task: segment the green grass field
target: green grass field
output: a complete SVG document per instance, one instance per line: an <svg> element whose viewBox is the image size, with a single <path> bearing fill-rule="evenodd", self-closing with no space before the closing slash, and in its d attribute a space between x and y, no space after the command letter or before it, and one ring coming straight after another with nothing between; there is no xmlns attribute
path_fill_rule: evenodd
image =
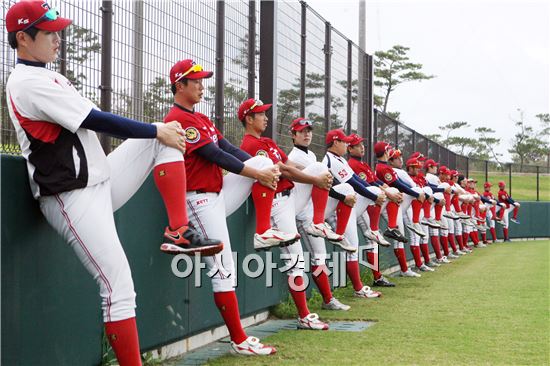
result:
<svg viewBox="0 0 550 366"><path fill-rule="evenodd" d="M522 201L536 201L537 197L537 191L536 174L528 174L512 173L512 196L515 200ZM539 179L539 186L540 190L539 197L539 201L550 201L550 175L546 175L540 174ZM497 185L499 181L504 181L509 187L509 178L508 174L497 174L489 172L489 181L493 184L492 193L496 196L498 189ZM477 186L479 191L483 191L483 184L485 181L485 176L484 172L474 172L469 175L477 180L478 180Z"/></svg>
<svg viewBox="0 0 550 366"><path fill-rule="evenodd" d="M393 365L548 365L550 341L549 292L549 255L550 241L527 241L508 244L498 243L475 252L418 279L395 279L398 287L384 290L383 298L366 300L354 299L349 288L336 290L336 296L343 302L352 306L349 312L330 312L320 310L319 296L314 296L310 304L311 311L318 312L324 320L376 320L375 325L361 333L343 332L284 331L261 341L278 347L278 354L265 358L252 358L230 355L211 361L211 365L358 365L362 364ZM292 308L284 306L277 309L279 314L293 313Z"/></svg>

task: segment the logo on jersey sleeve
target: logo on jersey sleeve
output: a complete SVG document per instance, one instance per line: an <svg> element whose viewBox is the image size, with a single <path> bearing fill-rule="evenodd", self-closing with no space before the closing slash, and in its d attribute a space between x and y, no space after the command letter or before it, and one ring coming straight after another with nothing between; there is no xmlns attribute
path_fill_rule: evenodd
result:
<svg viewBox="0 0 550 366"><path fill-rule="evenodd" d="M258 150L256 154L256 156L259 156L268 157L268 153L264 150Z"/></svg>
<svg viewBox="0 0 550 366"><path fill-rule="evenodd" d="M359 176L361 179L366 181L367 177L365 173L364 172L360 172L359 175Z"/></svg>
<svg viewBox="0 0 550 366"><path fill-rule="evenodd" d="M189 128L185 129L185 138L188 143L195 143L200 140L200 134L198 130L194 127L187 127Z"/></svg>
<svg viewBox="0 0 550 366"><path fill-rule="evenodd" d="M389 182L390 181L391 181L393 177L391 173L387 173L384 175L384 179Z"/></svg>

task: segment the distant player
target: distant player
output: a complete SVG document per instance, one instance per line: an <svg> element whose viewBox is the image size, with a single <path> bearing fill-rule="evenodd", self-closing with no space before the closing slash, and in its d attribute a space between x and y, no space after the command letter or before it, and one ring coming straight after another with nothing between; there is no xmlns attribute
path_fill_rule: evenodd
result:
<svg viewBox="0 0 550 366"><path fill-rule="evenodd" d="M506 192L506 186L504 181L500 181L498 184L499 188L498 195L498 201L504 205L504 207L499 207L500 218L502 219L503 232L504 238L504 242L510 242L508 229L509 227L509 220L518 224L519 224L517 217L520 205L520 203L513 200L511 196ZM509 213L513 211L513 215L512 219L509 219Z"/></svg>

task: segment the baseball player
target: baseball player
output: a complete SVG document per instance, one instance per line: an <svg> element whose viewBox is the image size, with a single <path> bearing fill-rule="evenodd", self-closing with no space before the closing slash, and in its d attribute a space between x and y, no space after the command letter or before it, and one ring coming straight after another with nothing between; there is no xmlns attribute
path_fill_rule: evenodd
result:
<svg viewBox="0 0 550 366"><path fill-rule="evenodd" d="M334 233L324 221L326 207L332 182L332 177L325 166L319 163L313 163L301 170L295 162L291 161L272 139L261 136L267 126L268 120L265 111L272 106L250 98L241 104L238 111L238 116L245 129L245 133L240 147L250 155L267 157L280 168L282 179L278 182L271 212L271 218L275 226L282 230L293 232L297 231L296 222L296 213L302 213L311 199L313 212L312 223L305 228L307 233L316 236L325 237L329 240L336 241L343 241L343 236ZM292 244L282 248L283 258L290 269L287 271L289 290L299 313L298 328L316 330L328 330L328 324L321 321L316 313L311 313L308 308L303 279L305 266L301 241Z"/></svg>
<svg viewBox="0 0 550 366"><path fill-rule="evenodd" d="M462 236L463 238L463 243L466 249L472 250L468 244L468 240L471 239L474 244L474 247L477 247L477 239L473 233L475 225L469 215L470 209L475 200L472 194L467 191L467 178L460 174L457 182L462 194L459 195L459 199L462 203L461 208L462 212L466 214L470 219L461 219L463 230Z"/></svg>
<svg viewBox="0 0 550 366"><path fill-rule="evenodd" d="M200 102L204 89L202 79L212 77L213 72L205 70L189 58L176 63L170 71L170 79L174 96L174 104L165 119L176 119L184 129L186 145L185 163L188 174L187 183L187 206L190 213L190 220L203 236L221 238L225 245L221 253L205 259L208 268L212 274L212 284L215 302L230 333L232 351L244 355L270 355L276 352L274 347L263 345L257 338L247 336L241 325L238 303L234 288L237 282L226 218L238 209L251 193L256 210L256 232L254 236L254 245L256 249L265 249L277 245L287 245L295 242L300 237L294 227L290 234L270 227L271 209L280 172L266 156L252 156L229 143L206 116L194 110L195 105ZM222 168L228 171L228 175L222 176ZM266 106L258 106L265 110Z"/></svg>
<svg viewBox="0 0 550 366"><path fill-rule="evenodd" d="M454 254L464 255L471 253L471 249L464 243L463 238L463 233L465 229L465 226L462 221L459 217L459 211L456 210L461 208L459 204L460 198L458 198L466 192L458 185L459 172L455 170L451 170L451 178L448 182L454 191L452 198L452 208L457 219L448 220L450 232L448 233L453 233L449 240L453 239L457 242L459 246L459 252Z"/></svg>
<svg viewBox="0 0 550 366"><path fill-rule="evenodd" d="M509 225L509 213L513 210L513 218L510 220L518 224L517 215L520 207L520 203L513 200L509 195L506 190L506 186L504 181L500 181L498 184L499 188L498 195L498 201L504 205L504 207L499 206L500 216L502 223L503 228L504 242L510 242L508 231Z"/></svg>
<svg viewBox="0 0 550 366"><path fill-rule="evenodd" d="M409 185L399 178L395 171L389 163L390 155L392 149L390 145L382 141L378 141L374 146L374 151L378 162L375 169L377 177L383 182L392 188L402 193L405 201L406 195L423 202L425 199L425 194L420 189L420 192L413 190ZM396 240L394 247L394 253L398 260L401 270L399 275L407 277L420 277L421 275L413 271L408 268L404 246L408 241L404 236L403 217L403 213L400 206L394 202L388 202L388 209L397 210L397 218L394 222L388 215L388 227L395 231L399 232L401 237L406 240ZM412 199L407 197L407 200Z"/></svg>
<svg viewBox="0 0 550 366"><path fill-rule="evenodd" d="M363 234L369 243L367 251L367 260L371 267L373 274L373 286L382 287L393 287L396 285L389 281L376 269L375 262L375 258L378 252L377 244L390 247L390 243L379 233L379 223L382 207L376 204L367 206L367 211L358 216L357 221L363 232ZM365 147L363 142L365 139L356 134L352 134L350 142L348 146L348 164L359 177L370 185L379 187L385 194L388 199L399 204L403 199L402 193L396 193L385 184L377 178L370 165L362 161L365 154Z"/></svg>
<svg viewBox="0 0 550 366"><path fill-rule="evenodd" d="M489 205L488 203L489 209L487 212L487 217L491 235L492 239L492 243L495 243L497 239L495 226L495 222L499 222L501 221L500 217L496 215L496 207L504 204L497 202L494 196L491 191L492 184L489 182L484 182L484 189L483 196L492 202Z"/></svg>
<svg viewBox="0 0 550 366"><path fill-rule="evenodd" d="M349 184L357 194L357 200L347 226L345 234L350 243L357 248L359 243L357 231L357 220L367 209L367 207L373 205L382 206L386 197L383 191L378 187L370 186L355 173L344 158L348 145L354 138L350 136L346 136L342 129L334 129L327 132L325 139L327 150L323 162L328 168L338 185ZM369 286L365 286L361 280L359 263L357 253L348 253L346 260L346 271L354 289L354 297L371 298L382 296L380 292L371 290ZM374 263L375 248L370 241L366 250L372 252L370 260Z"/></svg>
<svg viewBox="0 0 550 366"><path fill-rule="evenodd" d="M310 224L312 218L313 208L311 199L302 212L297 213L296 219L299 232L304 234L301 238L310 255L312 277L323 299L322 308L328 310L349 310L350 306L343 304L333 296L328 279L328 269L325 263L327 255L323 238L307 234L304 228ZM336 226L335 232L340 235L344 235L354 205L356 201L356 197L352 187L347 184L342 184L331 187L325 213L325 219L335 213ZM290 129L294 146L288 155L289 160L304 168L318 162L315 154L308 148L312 141L313 122L304 118L297 118L292 122ZM351 246L346 239L339 242L332 242L337 245L349 245L343 248L355 253L358 248Z"/></svg>
<svg viewBox="0 0 550 366"><path fill-rule="evenodd" d="M179 172L181 179L185 180L182 154L185 150L183 132L177 122L146 124L101 111L88 99L81 96L66 77L47 68L47 64L56 60L60 44L59 32L71 24L70 19L60 17L57 11L42 1L21 1L12 6L6 14L6 25L10 46L17 50L18 61L7 82L6 91L8 108L27 167L32 194L39 201L40 209L49 223L71 246L80 260L99 285L106 334L120 365L142 365L135 316L135 293L129 265L116 231L113 213L126 203L139 188L153 169L166 169L169 165L171 171ZM178 243L187 254L202 253L206 255L218 252L224 247L220 241L200 238L182 217ZM128 139L106 157L95 132L100 132ZM180 210L185 211L184 200L173 203Z"/></svg>

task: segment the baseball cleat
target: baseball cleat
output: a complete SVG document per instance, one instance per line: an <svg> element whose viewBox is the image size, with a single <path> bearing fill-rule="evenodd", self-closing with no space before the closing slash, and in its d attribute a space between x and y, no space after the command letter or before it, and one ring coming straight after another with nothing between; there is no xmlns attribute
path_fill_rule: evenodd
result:
<svg viewBox="0 0 550 366"><path fill-rule="evenodd" d="M461 219L469 219L471 218L470 215L468 215L464 213L460 212L459 214L458 212L458 217Z"/></svg>
<svg viewBox="0 0 550 366"><path fill-rule="evenodd" d="M389 229L386 229L383 235L387 238L396 240L403 243L408 243L408 239L396 228L390 229L392 228L387 228Z"/></svg>
<svg viewBox="0 0 550 366"><path fill-rule="evenodd" d="M479 248L484 248L488 246L486 245L481 242L479 242L477 246Z"/></svg>
<svg viewBox="0 0 550 366"><path fill-rule="evenodd" d="M373 241L377 241L377 237L374 232L374 231L369 228L367 228L363 233L364 237L368 239Z"/></svg>
<svg viewBox="0 0 550 366"><path fill-rule="evenodd" d="M441 229L446 230L448 229L448 227L445 223L440 220L436 220L436 223L439 225Z"/></svg>
<svg viewBox="0 0 550 366"><path fill-rule="evenodd" d="M325 310L339 310L346 311L352 308L348 305L343 304L337 299L333 297L332 297L329 302L330 303L325 303L323 302L321 307Z"/></svg>
<svg viewBox="0 0 550 366"><path fill-rule="evenodd" d="M425 264L430 267L439 267L442 265L438 263L434 260L433 261L427 262Z"/></svg>
<svg viewBox="0 0 550 366"><path fill-rule="evenodd" d="M434 218L423 218L421 221L421 223L435 229L439 229L441 227L438 223Z"/></svg>
<svg viewBox="0 0 550 366"><path fill-rule="evenodd" d="M259 250L267 250L273 247L278 246L286 246L292 244L302 237L297 233L286 233L274 228L270 228L262 234L254 233L254 249Z"/></svg>
<svg viewBox="0 0 550 366"><path fill-rule="evenodd" d="M509 239L504 239L503 242L511 242L511 239L507 238Z"/></svg>
<svg viewBox="0 0 550 366"><path fill-rule="evenodd" d="M384 277L382 275L382 277L378 279L373 281L373 287L395 287L395 284L389 281Z"/></svg>
<svg viewBox="0 0 550 366"><path fill-rule="evenodd" d="M410 269L408 269L408 270L404 272L402 271L399 272L399 275L402 277L421 277L421 275L415 272Z"/></svg>
<svg viewBox="0 0 550 366"><path fill-rule="evenodd" d="M231 341L231 345L232 351L238 354L243 355L248 355L252 356L256 355L260 356L271 355L276 353L276 349L273 347L264 345L260 342L258 338L250 336L246 340L239 344L234 343L236 342Z"/></svg>
<svg viewBox="0 0 550 366"><path fill-rule="evenodd" d="M218 240L205 238L198 233L195 229L189 226L183 226L176 230L171 230L167 226L164 233L164 237L171 241L163 243L160 247L160 250L165 253L175 255L181 254L192 255L212 256L222 251L223 249L223 243Z"/></svg>
<svg viewBox="0 0 550 366"><path fill-rule="evenodd" d="M327 223L323 222L324 223L314 224L312 223L304 229L310 235L317 237L325 238L330 241L342 241L344 237L341 235L335 233Z"/></svg>
<svg viewBox="0 0 550 366"><path fill-rule="evenodd" d="M425 237L426 235L422 227L419 223L411 223L413 224L408 224L407 227L408 228L421 237Z"/></svg>
<svg viewBox="0 0 550 366"><path fill-rule="evenodd" d="M298 323L297 328L299 329L316 330L328 330L330 326L326 323L321 321L319 318L318 314L314 313L309 313L306 317L302 318L298 318Z"/></svg>
<svg viewBox="0 0 550 366"><path fill-rule="evenodd" d="M466 254L466 253L459 249L457 249L457 251L452 254L454 254L458 256L462 256Z"/></svg>
<svg viewBox="0 0 550 366"><path fill-rule="evenodd" d="M343 240L339 241L333 241L329 240L330 243L334 245L339 247L348 252L353 253L357 251L357 248L351 244L347 238L343 237Z"/></svg>
<svg viewBox="0 0 550 366"><path fill-rule="evenodd" d="M425 264L423 264L419 267L417 267L418 270L424 272L431 272L435 271L434 269L430 267Z"/></svg>
<svg viewBox="0 0 550 366"><path fill-rule="evenodd" d="M383 235L377 230L371 230L371 232L375 238L376 239L372 239L375 241L380 245L384 247L388 247L392 245L383 237Z"/></svg>
<svg viewBox="0 0 550 366"><path fill-rule="evenodd" d="M372 289L368 286L362 286L364 287L357 291L354 291L354 297L367 298L377 298L382 296L381 292L370 290Z"/></svg>
<svg viewBox="0 0 550 366"><path fill-rule="evenodd" d="M510 221L516 224L520 224L520 221L518 219L514 218L510 218Z"/></svg>
<svg viewBox="0 0 550 366"><path fill-rule="evenodd" d="M448 264L452 263L452 262L448 260L446 256L443 256L439 259L435 258L435 262L439 264Z"/></svg>
<svg viewBox="0 0 550 366"><path fill-rule="evenodd" d="M442 215L447 218L455 220L459 218L454 212L450 211L444 211Z"/></svg>
<svg viewBox="0 0 550 366"><path fill-rule="evenodd" d="M501 222L503 221L500 217L496 216L492 218L494 219L493 220L496 222Z"/></svg>
<svg viewBox="0 0 550 366"><path fill-rule="evenodd" d="M448 258L455 259L459 258L459 255L457 255L454 253L449 253Z"/></svg>

